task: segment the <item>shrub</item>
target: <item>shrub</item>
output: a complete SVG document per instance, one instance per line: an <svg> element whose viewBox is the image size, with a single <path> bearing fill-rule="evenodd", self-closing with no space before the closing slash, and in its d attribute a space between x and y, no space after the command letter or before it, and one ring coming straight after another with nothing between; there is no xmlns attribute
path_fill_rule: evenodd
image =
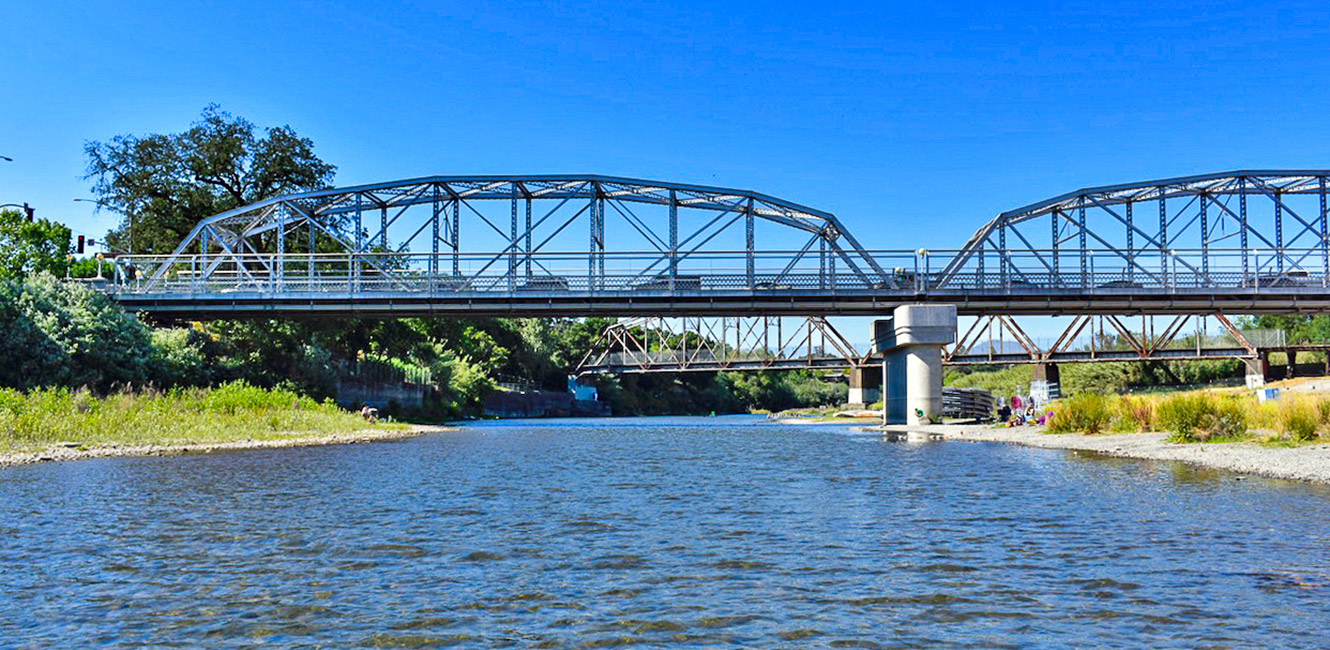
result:
<svg viewBox="0 0 1330 650"><path fill-rule="evenodd" d="M1319 407L1314 407L1305 400L1289 399L1281 402L1276 423L1276 429L1279 433L1297 441L1306 441L1316 438L1319 421Z"/></svg>
<svg viewBox="0 0 1330 650"><path fill-rule="evenodd" d="M1173 434L1172 439L1179 442L1203 441L1218 437L1223 438L1239 437L1246 434L1249 423L1248 408L1241 400L1204 393L1185 393L1167 397L1157 406L1156 415L1158 425Z"/></svg>
<svg viewBox="0 0 1330 650"><path fill-rule="evenodd" d="M1318 418L1321 425L1325 426L1330 424L1330 399L1321 399L1316 401L1316 406L1318 413Z"/></svg>
<svg viewBox="0 0 1330 650"><path fill-rule="evenodd" d="M1248 419L1248 404L1244 404L1241 400L1234 398L1221 398L1217 398L1213 433L1214 437L1229 438L1235 438L1243 436L1247 433L1249 424Z"/></svg>
<svg viewBox="0 0 1330 650"><path fill-rule="evenodd" d="M1173 434L1174 439L1180 441L1188 441L1203 440L1208 438L1207 426L1213 417L1213 406L1210 397L1200 393L1183 393L1169 396L1163 399L1156 410L1157 420L1160 426Z"/></svg>
<svg viewBox="0 0 1330 650"><path fill-rule="evenodd" d="M1053 410L1055 414L1049 422L1048 431L1055 433L1080 432L1088 434L1095 434L1104 430L1113 418L1113 410L1110 398L1096 393L1081 393L1059 402L1059 406Z"/></svg>
<svg viewBox="0 0 1330 650"><path fill-rule="evenodd" d="M1127 396L1123 396L1115 402L1115 416L1111 424L1111 430L1119 432L1145 432L1152 431L1155 423L1155 413L1156 401L1150 398Z"/></svg>

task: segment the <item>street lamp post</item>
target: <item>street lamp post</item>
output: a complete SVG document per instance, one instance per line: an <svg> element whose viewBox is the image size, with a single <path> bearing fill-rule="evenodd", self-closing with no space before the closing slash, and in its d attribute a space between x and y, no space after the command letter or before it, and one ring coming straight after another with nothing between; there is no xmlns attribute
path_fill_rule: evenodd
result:
<svg viewBox="0 0 1330 650"><path fill-rule="evenodd" d="M24 202L23 204L13 203L0 204L0 208L13 207L22 209L26 220L31 221L34 219L35 209L31 207L28 203Z"/></svg>

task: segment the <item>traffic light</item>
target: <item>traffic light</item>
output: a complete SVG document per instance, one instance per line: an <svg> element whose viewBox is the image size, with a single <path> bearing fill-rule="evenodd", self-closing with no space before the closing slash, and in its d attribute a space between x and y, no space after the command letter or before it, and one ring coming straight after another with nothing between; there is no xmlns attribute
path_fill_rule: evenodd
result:
<svg viewBox="0 0 1330 650"><path fill-rule="evenodd" d="M34 220L35 209L31 207L25 202L23 205L26 220L30 222Z"/></svg>
<svg viewBox="0 0 1330 650"><path fill-rule="evenodd" d="M85 235L77 235L77 244L76 248L78 254L82 255L85 250Z"/></svg>

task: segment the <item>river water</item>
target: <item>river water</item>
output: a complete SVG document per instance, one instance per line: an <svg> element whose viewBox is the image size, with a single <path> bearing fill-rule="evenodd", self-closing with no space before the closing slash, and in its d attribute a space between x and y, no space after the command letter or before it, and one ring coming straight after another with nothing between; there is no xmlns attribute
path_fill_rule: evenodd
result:
<svg viewBox="0 0 1330 650"><path fill-rule="evenodd" d="M1088 457L1061 451L961 442L903 444L839 427L785 427L746 417L498 422L397 442L178 457L97 460L0 469L0 647L401 647L650 647L895 648L980 647L1323 648L1330 644L1330 489L1168 464Z"/></svg>

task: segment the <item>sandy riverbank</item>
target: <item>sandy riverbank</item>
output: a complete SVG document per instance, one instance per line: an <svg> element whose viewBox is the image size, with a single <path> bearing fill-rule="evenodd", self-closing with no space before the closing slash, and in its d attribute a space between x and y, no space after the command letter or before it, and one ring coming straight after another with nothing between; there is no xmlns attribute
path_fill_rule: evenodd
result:
<svg viewBox="0 0 1330 650"><path fill-rule="evenodd" d="M454 430L451 426L421 425L399 430L366 430L349 433L329 434L295 435L285 438L261 440L248 440L170 445L114 445L85 448L67 445L54 445L38 451L0 453L0 467L46 462L82 460L96 458L193 454L240 450L297 447L376 442L407 438L430 433Z"/></svg>
<svg viewBox="0 0 1330 650"><path fill-rule="evenodd" d="M1091 436L1076 434L1045 434L1040 427L996 428L985 425L929 425L920 427L893 426L865 428L896 433L921 432L951 440L999 442L1045 448L1087 451L1113 456L1151 460L1184 462L1238 473L1288 479L1330 483L1330 443L1286 448L1266 447L1252 442L1178 444L1167 442L1167 433L1104 434Z"/></svg>

